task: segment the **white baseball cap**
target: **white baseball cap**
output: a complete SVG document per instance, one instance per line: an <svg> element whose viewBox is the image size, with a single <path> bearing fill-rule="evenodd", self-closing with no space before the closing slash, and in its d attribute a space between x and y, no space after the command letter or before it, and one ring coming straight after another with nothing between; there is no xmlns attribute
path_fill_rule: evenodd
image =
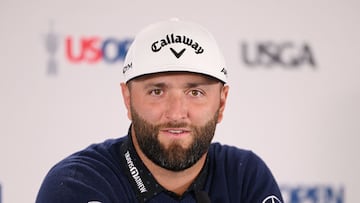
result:
<svg viewBox="0 0 360 203"><path fill-rule="evenodd" d="M138 33L130 47L125 58L123 72L125 78L125 82L137 77L149 74L165 72L176 72L180 71L204 74L215 78L226 84L227 72L224 58L212 34L200 25L193 23L181 21L177 19L166 20L148 26Z"/></svg>

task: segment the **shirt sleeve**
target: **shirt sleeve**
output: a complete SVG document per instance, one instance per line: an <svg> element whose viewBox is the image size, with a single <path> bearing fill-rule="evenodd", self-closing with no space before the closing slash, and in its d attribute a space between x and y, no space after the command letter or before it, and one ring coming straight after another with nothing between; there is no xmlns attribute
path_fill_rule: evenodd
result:
<svg viewBox="0 0 360 203"><path fill-rule="evenodd" d="M91 161L84 159L78 159L76 160L67 160L61 162L51 169L45 178L41 186L37 196L36 203L97 203L120 202L129 202L130 197L129 194L131 194L126 188L122 182L127 180L122 180L113 170L101 163L94 163Z"/></svg>
<svg viewBox="0 0 360 203"><path fill-rule="evenodd" d="M103 202L110 202L102 192L97 189L94 185L94 183L89 183L89 180L85 180L78 177L81 176L85 176L92 177L91 179L95 181L96 177L88 171L85 170L81 171L76 167L59 165L61 166L56 166L48 173L43 182L40 188L36 201L36 203L50 203L48 202L57 203L75 203L96 201Z"/></svg>

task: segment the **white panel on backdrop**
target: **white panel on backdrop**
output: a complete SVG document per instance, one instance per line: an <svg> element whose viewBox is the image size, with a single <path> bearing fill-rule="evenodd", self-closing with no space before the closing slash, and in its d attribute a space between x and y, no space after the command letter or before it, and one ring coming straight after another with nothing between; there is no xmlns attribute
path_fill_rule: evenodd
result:
<svg viewBox="0 0 360 203"><path fill-rule="evenodd" d="M202 24L214 34L224 52L228 65L230 93L224 119L217 129L216 141L251 149L261 156L268 164L282 187L284 196L288 203L313 202L333 202L340 203L357 201L357 192L360 188L360 178L357 174L360 170L359 151L360 113L360 63L357 56L360 51L359 2L351 0L334 2L305 0L292 2L280 0L273 1L235 2L181 1L176 4L163 0L143 2L113 1L33 1L16 0L2 2L0 8L0 58L1 125L0 132L0 202L30 202L34 200L42 180L49 169L62 158L95 142L100 142L108 138L124 136L129 125L121 98L119 84L122 79L121 67L124 54L135 33L149 23L175 16Z"/></svg>

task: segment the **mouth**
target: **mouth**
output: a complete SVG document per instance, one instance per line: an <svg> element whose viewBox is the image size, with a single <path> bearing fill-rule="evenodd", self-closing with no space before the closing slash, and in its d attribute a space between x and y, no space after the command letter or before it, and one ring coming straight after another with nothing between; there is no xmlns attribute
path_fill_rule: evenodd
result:
<svg viewBox="0 0 360 203"><path fill-rule="evenodd" d="M167 129L162 129L161 132L166 135L169 136L180 137L185 136L190 134L190 130L186 129L173 128L169 129L171 128Z"/></svg>

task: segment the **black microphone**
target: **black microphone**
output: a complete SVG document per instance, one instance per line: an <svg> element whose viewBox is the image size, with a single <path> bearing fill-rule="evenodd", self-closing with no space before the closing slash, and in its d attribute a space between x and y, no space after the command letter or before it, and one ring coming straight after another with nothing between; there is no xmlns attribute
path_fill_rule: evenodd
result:
<svg viewBox="0 0 360 203"><path fill-rule="evenodd" d="M207 193L208 192L202 191L198 191L196 192L195 193L196 199L198 203L211 203L211 201Z"/></svg>

